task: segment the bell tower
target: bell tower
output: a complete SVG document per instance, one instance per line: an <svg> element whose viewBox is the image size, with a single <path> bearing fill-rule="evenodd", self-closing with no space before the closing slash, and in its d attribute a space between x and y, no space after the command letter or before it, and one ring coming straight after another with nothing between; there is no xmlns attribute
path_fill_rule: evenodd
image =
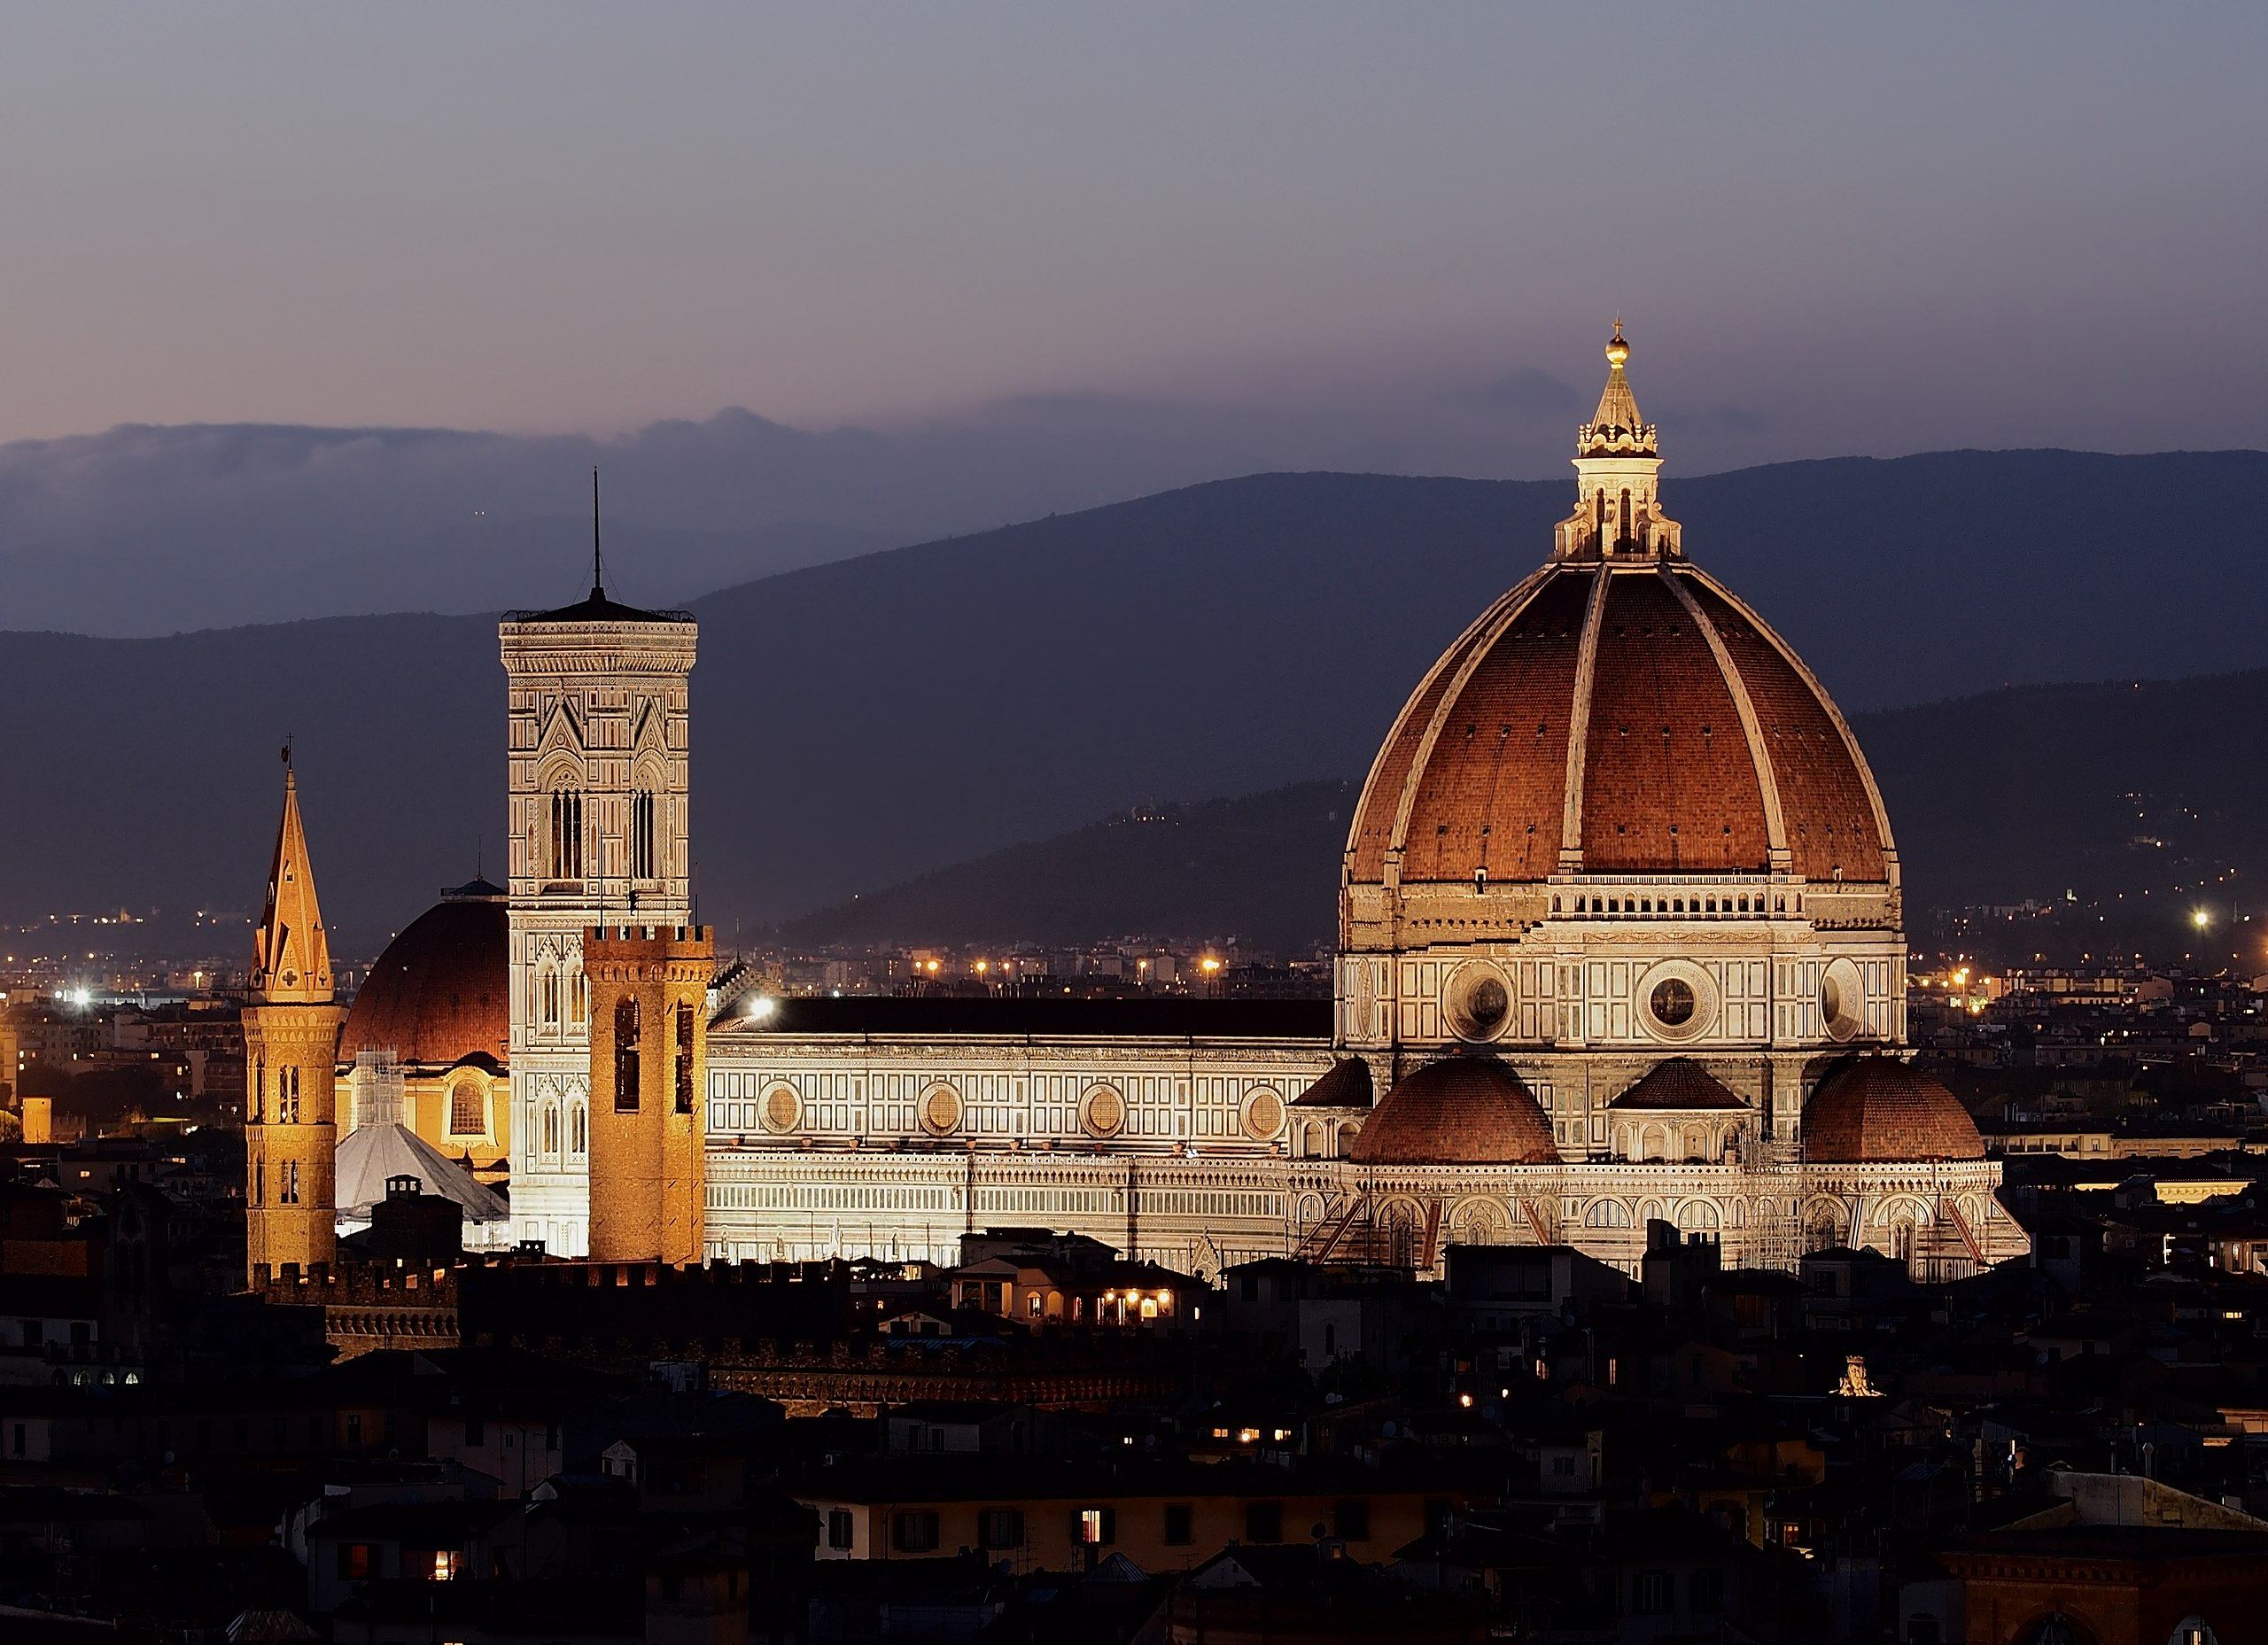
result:
<svg viewBox="0 0 2268 1645"><path fill-rule="evenodd" d="M592 1005L590 1065L589 1256L597 1261L698 1264L704 1255L706 1044L709 989L715 971L712 934L702 927L616 926L586 931L582 952Z"/></svg>
<svg viewBox="0 0 2268 1645"><path fill-rule="evenodd" d="M589 597L566 608L509 613L499 627L508 689L510 1173L515 1238L542 1242L553 1255L582 1256L590 1251L590 1173L594 1130L591 1082L594 1009L582 953L587 928L629 923L677 928L691 920L688 816L688 679L695 659L698 627L688 613L636 609L608 597L598 550L596 478L594 475L594 578Z"/></svg>
<svg viewBox="0 0 2268 1645"><path fill-rule="evenodd" d="M335 1057L343 1013L336 1002L330 961L287 748L283 813L255 949L250 1001L242 1014L247 1062L246 1157L247 1280L254 1286L291 1267L301 1271L332 1261L335 1249Z"/></svg>

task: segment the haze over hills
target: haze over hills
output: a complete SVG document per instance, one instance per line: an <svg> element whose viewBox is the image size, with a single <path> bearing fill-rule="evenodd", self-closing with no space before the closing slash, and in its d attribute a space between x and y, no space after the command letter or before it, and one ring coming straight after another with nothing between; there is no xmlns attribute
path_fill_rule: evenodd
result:
<svg viewBox="0 0 2268 1645"><path fill-rule="evenodd" d="M1318 474L1252 476L944 542L800 570L703 598L693 754L697 876L706 913L726 924L768 922L1147 802L1254 793L1330 773L1358 774L1421 671L1487 601L1542 559L1566 485ZM0 634L0 692L42 741L26 747L4 793L0 916L15 921L63 909L243 906L258 898L272 826L276 745L295 734L324 904L348 953L374 943L485 859L494 872L503 818L502 680L492 618L400 616L315 621L131 640ZM2016 681L2186 675L2262 663L2268 456L2249 453L2140 457L2010 452L1789 464L1679 483L1665 493L1694 554L1781 627L1848 709L1911 703ZM1921 710L1908 756L1896 721L1868 749L1888 774L1911 759L1920 797L1893 797L1916 902L2031 895L2041 834L2060 826L2010 774L2033 757L1979 741L1972 757L1931 739L1964 734L1977 709ZM2016 821L1929 861L1913 855L1932 807L1959 824L1967 795L2000 788ZM2209 687L2183 710L2225 722L2213 764L2256 762L2248 702L2222 714ZM533 604L580 593L582 540L570 537ZM2167 499L2210 496L2225 530L2171 532ZM2196 744L2170 727L2137 730L2137 759ZM626 555L612 562L617 595L657 602ZM2097 733L2083 725L2062 740L2026 731L2031 749L2073 748ZM2153 788L2101 764L2097 787Z"/></svg>
<svg viewBox="0 0 2268 1645"><path fill-rule="evenodd" d="M1956 940L2007 956L2146 949L2154 955L2235 956L2268 969L2268 844L2257 820L2268 809L2268 670L2170 683L2118 683L2014 689L1856 718L1854 726L1886 795L1909 889L1909 929L1917 943ZM1239 798L1136 809L1052 838L1014 845L798 918L781 936L798 946L1081 944L1138 935L1293 951L1332 940L1340 856L1361 784L1357 780L1308 782ZM2026 900L2053 912L2009 919L1967 910ZM2191 917L2210 910L2211 935L2197 934Z"/></svg>

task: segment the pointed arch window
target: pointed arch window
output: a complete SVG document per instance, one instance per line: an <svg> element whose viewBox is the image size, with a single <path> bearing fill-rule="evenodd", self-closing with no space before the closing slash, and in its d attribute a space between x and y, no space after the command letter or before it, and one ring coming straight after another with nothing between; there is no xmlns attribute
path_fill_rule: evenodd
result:
<svg viewBox="0 0 2268 1645"><path fill-rule="evenodd" d="M641 789L632 795L631 805L630 852L632 878L642 880L657 878L656 840L656 796L651 791Z"/></svg>
<svg viewBox="0 0 2268 1645"><path fill-rule="evenodd" d="M560 974L555 966L546 965L538 977L539 1021L544 1030L555 1032L561 1025L562 997Z"/></svg>
<svg viewBox="0 0 2268 1645"><path fill-rule="evenodd" d="M255 1059L252 1087L251 1113L250 1117L252 1123L264 1122L267 1081L264 1057Z"/></svg>
<svg viewBox="0 0 2268 1645"><path fill-rule="evenodd" d="M555 1104L546 1104L542 1114L542 1150L548 1156L557 1156L561 1146L561 1133L559 1111Z"/></svg>
<svg viewBox="0 0 2268 1645"><path fill-rule="evenodd" d="M625 997L617 1003L614 1017L614 1075L615 1079L614 1106L617 1112L636 1112L640 1106L639 1076L641 1026L639 1003L635 998Z"/></svg>
<svg viewBox="0 0 2268 1645"><path fill-rule="evenodd" d="M556 881L579 880L584 877L583 796L579 791L562 788L549 795L549 827L548 840L547 878Z"/></svg>
<svg viewBox="0 0 2268 1645"><path fill-rule="evenodd" d="M588 1151L586 1107L579 1099L571 1106L570 1113L570 1153L575 1157L581 1157Z"/></svg>

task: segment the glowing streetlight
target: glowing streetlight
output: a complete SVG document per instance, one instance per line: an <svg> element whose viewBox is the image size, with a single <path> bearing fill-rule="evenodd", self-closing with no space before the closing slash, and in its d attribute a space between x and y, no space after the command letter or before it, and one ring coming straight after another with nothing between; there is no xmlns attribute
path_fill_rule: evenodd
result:
<svg viewBox="0 0 2268 1645"><path fill-rule="evenodd" d="M2201 907L2193 912L2192 922L2195 928L2201 931L2209 929L2212 922L2211 912L2208 909Z"/></svg>

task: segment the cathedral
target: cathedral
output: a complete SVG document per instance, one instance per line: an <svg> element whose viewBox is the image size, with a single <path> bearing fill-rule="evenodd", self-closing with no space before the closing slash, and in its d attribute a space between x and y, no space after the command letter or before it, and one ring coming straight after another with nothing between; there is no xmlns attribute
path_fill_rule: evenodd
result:
<svg viewBox="0 0 2268 1645"><path fill-rule="evenodd" d="M1804 1250L1849 1244L1891 1253L1927 1277L1953 1277L2026 1251L1973 1122L1951 1093L1904 1060L1906 958L1899 862L1881 796L1847 724L1805 663L1737 596L1693 563L1659 496L1657 430L1639 415L1619 322L1596 412L1577 432L1575 501L1542 563L1456 635L1387 728L1354 815L1341 865L1334 1002L768 997L714 966L706 933L689 923L687 789L694 620L614 602L599 582L577 605L508 616L500 629L509 744L508 887L467 887L397 938L348 1017L335 1068L350 1105L464 1158L509 1163L509 1236L558 1254L773 1260L864 1255L954 1261L964 1232L1002 1225L1071 1230L1191 1273L1270 1255L1438 1269L1451 1243L1561 1243L1635 1273L1654 1222L1720 1245L1727 1264L1790 1269ZM334 1005L284 989L255 1013L279 1037Z"/></svg>

